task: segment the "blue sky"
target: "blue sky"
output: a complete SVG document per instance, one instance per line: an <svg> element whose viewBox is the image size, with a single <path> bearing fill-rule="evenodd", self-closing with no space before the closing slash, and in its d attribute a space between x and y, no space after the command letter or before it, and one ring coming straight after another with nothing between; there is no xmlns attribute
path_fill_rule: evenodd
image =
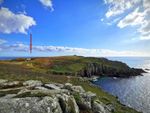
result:
<svg viewBox="0 0 150 113"><path fill-rule="evenodd" d="M150 27L147 27L150 25L149 16L150 8L150 4L149 0L88 0L27 0L0 0L0 56L44 56L67 55L75 55L94 56L150 56ZM29 52L29 34L32 33L33 37L33 51L31 55Z"/></svg>

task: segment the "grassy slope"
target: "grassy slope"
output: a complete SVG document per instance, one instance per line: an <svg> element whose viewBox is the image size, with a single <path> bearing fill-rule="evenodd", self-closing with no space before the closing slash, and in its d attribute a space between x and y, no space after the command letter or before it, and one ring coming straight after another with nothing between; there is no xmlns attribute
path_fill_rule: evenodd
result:
<svg viewBox="0 0 150 113"><path fill-rule="evenodd" d="M17 59L17 61L18 61L24 65L29 67L35 70L39 70L44 71L47 73L57 74L68 75L76 75L76 73L80 71L86 67L89 64L93 63L101 66L102 64L104 68L105 67L108 67L114 70L123 71L121 70L126 70L130 69L126 64L119 62L115 61L111 61L104 58L95 58L89 57L73 56L64 56L60 57L56 57L42 58L31 58L33 59L27 62L26 61L25 59ZM12 61L15 62L16 62L16 60Z"/></svg>
<svg viewBox="0 0 150 113"><path fill-rule="evenodd" d="M91 91L97 94L98 95L100 100L106 104L113 103L115 107L116 108L115 113L137 113L136 111L121 104L120 103L115 97L101 90L101 89L91 85L89 81L80 81L78 77L72 76L66 77L68 76L62 75L58 75L46 74L44 70L45 68L44 66L44 69L39 69L39 67L35 68L35 65L33 69L33 64L29 65L30 64L29 62L27 63L21 61L21 62L16 61L14 62L6 62L0 61L0 79L7 79L11 81L16 80L23 81L31 79L40 80L45 83L48 82L54 82L63 83L70 82L75 85L80 85L87 91ZM56 58L52 58L48 59L49 62L50 59L52 63L55 62L60 63L62 63L64 61L60 62L60 60ZM70 59L71 58L72 62L73 62L77 59L80 60L80 57L66 57L65 59ZM42 58L41 57L40 61L40 64L45 63L47 62L47 59L43 61L41 61L42 59ZM35 64L35 60L37 61L38 59L35 59L34 62ZM61 57L62 59L63 59L63 57ZM86 58L85 62L87 60ZM93 60L95 60L94 58ZM72 59L73 58L73 61ZM74 65L73 66L74 68ZM76 66L75 67L76 69Z"/></svg>

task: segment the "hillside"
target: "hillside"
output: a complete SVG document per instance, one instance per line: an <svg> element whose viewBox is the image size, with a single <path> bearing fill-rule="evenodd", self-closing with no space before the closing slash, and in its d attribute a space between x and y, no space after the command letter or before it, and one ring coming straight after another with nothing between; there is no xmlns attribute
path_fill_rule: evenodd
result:
<svg viewBox="0 0 150 113"><path fill-rule="evenodd" d="M42 95L41 93L34 94L35 90L34 88L23 87L23 83L29 80L36 80L40 81L44 84L57 84L55 83L63 84L70 83L76 86L80 86L86 91L84 92L89 92L89 91L95 94L96 94L96 99L104 106L106 106L111 109L112 108L110 112L115 113L138 113L138 112L120 103L117 98L105 92L101 89L97 87L92 84L88 80L81 77L75 76L67 76L64 74L70 72L75 73L88 66L85 64L92 64L94 63L106 65L113 66L113 68L123 69L125 67L128 69L130 69L127 65L120 62L113 62L108 60L104 58L92 58L76 56L67 56L63 57L58 57L40 58L36 58L28 59L20 58L15 60L9 61L0 61L0 101L2 106L9 105L8 107L13 107L13 103L21 102L22 103L18 108L23 108L24 105L27 100L29 104L33 103L27 99L33 100L37 100L41 99L41 101L46 101L42 99L47 99L47 96L53 96L48 94L43 94L45 92L43 88L42 87ZM88 109L84 109L86 108L82 106L83 105L78 103L78 96L80 95L73 95L76 100L77 103L80 111L80 113L95 113ZM31 94L25 91L29 91L34 92ZM20 110L16 107L14 104L15 110ZM53 74L52 71L56 71L56 74ZM38 105L40 104L39 101L38 100L37 104ZM20 95L20 90L23 94ZM41 110L42 107L43 106L39 106ZM116 63L115 67L113 65ZM72 74L70 75L74 75L76 74ZM68 69L69 71L66 70ZM14 96L16 97L11 97Z"/></svg>
<svg viewBox="0 0 150 113"><path fill-rule="evenodd" d="M91 77L92 75L103 76L111 76L124 77L140 75L144 71L140 69L135 69L131 68L127 65L124 63L117 61L112 61L105 58L86 57L78 56L62 56L60 57L46 57L40 58L22 59L21 58L11 61L14 62L19 62L25 66L29 67L36 70L42 70L47 73L61 75L69 75L78 76Z"/></svg>

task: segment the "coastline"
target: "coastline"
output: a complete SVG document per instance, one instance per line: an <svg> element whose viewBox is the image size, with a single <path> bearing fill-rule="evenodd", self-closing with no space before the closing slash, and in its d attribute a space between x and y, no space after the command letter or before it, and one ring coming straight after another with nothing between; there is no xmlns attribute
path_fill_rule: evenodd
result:
<svg viewBox="0 0 150 113"><path fill-rule="evenodd" d="M132 108L131 108L120 103L120 101L116 97L112 95L100 88L91 83L91 78L83 77L71 76L63 74L58 75L60 74L45 73L47 68L42 69L38 67L38 68L33 67L33 65L31 65L31 61L17 60L19 61L4 62L0 62L0 78L3 79L7 79L11 81L19 80L20 81L35 80L39 80L43 82L44 83L50 83L48 82L55 83L62 83L60 84L70 83L76 86L82 86L85 91L89 91L96 94L101 102L106 105L111 105L115 107L115 113L140 113ZM67 59L66 61L68 62L68 59L77 59L84 58L81 60L86 60L86 62L90 59L91 61L91 58L87 58L79 57L75 56L77 57L65 57ZM45 59L40 59L40 60L42 60L41 65L46 61L47 63L47 59L43 60ZM97 80L98 76L93 76L92 80ZM39 59L36 61L36 64L38 60L39 61ZM61 64L63 67L65 66ZM57 59L58 61L58 56ZM60 58L62 59L62 57ZM64 56L63 58L64 60ZM60 60L59 62L61 62ZM93 58L92 59L93 61ZM74 62L73 63L74 65ZM68 65L67 66L68 68ZM43 61L44 60L44 62Z"/></svg>
<svg viewBox="0 0 150 113"><path fill-rule="evenodd" d="M116 101L122 106L127 107L128 110L128 108L131 109L136 113L142 113L142 111L138 111L138 110L130 106L126 105L120 101L120 99L116 96L108 92L103 89L98 85L94 84L95 81L99 81L97 80L102 78L103 77L94 76L90 78L86 77L80 77L78 78L82 80L80 81L87 81L85 80L89 81L89 85L96 88L101 91L105 93L105 94L113 97L113 99L114 97ZM116 76L115 80L117 78ZM110 77L113 78L115 77ZM126 111L125 113L127 113ZM123 111L123 113L124 113L124 112ZM132 112L131 111L131 113L132 113Z"/></svg>
<svg viewBox="0 0 150 113"><path fill-rule="evenodd" d="M109 96L114 98L115 100L116 102L117 100L117 104L118 103L122 106L123 106L127 108L127 111L122 113L127 113L129 112L128 111L128 109L130 109L134 111L130 112L129 113L135 113L133 112L138 113L142 113L142 112L135 109L130 106L128 106L122 103L121 102L117 96L111 94L103 89L98 85L94 84L93 81L93 79L95 83L95 79L99 79L102 77L96 77L89 79L90 78L85 79L89 81L90 86L97 88L98 90L103 92L108 96L109 94Z"/></svg>

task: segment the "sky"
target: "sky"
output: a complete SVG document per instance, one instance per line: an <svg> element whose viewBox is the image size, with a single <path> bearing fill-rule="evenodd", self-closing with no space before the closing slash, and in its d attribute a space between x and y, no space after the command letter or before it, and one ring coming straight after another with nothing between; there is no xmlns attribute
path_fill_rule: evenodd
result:
<svg viewBox="0 0 150 113"><path fill-rule="evenodd" d="M105 56L150 56L150 0L0 0L0 56L56 56L71 55L94 56L98 57ZM31 33L33 37L33 47L32 53L29 52L30 34Z"/></svg>

